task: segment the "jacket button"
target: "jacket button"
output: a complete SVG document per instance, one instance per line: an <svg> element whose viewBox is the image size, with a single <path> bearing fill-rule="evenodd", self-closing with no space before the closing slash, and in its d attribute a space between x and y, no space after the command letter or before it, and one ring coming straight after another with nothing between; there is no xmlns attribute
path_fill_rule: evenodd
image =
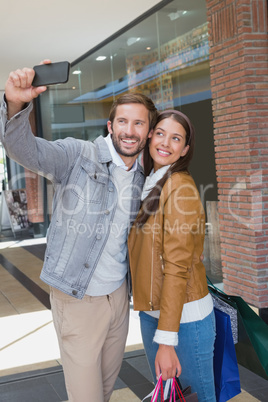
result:
<svg viewBox="0 0 268 402"><path fill-rule="evenodd" d="M87 263L84 264L85 268L89 268L89 264Z"/></svg>
<svg viewBox="0 0 268 402"><path fill-rule="evenodd" d="M99 233L97 236L96 234L96 239L99 240L101 240L102 237Z"/></svg>
<svg viewBox="0 0 268 402"><path fill-rule="evenodd" d="M112 187L109 187L108 191L111 192L113 192L114 191Z"/></svg>
<svg viewBox="0 0 268 402"><path fill-rule="evenodd" d="M78 292L75 290L73 290L72 293L73 295L77 295Z"/></svg>
<svg viewBox="0 0 268 402"><path fill-rule="evenodd" d="M109 215L110 213L110 211L109 210L105 210L104 213L105 215Z"/></svg>

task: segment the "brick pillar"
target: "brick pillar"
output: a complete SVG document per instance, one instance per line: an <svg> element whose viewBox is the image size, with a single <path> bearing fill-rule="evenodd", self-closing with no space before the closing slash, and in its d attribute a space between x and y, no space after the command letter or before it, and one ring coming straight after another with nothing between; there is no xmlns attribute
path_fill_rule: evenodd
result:
<svg viewBox="0 0 268 402"><path fill-rule="evenodd" d="M28 218L31 223L37 223L44 222L43 209L43 179L36 174L32 172L25 168L25 178L27 198L27 202ZM35 108L34 107L29 119L33 133L36 134L35 113Z"/></svg>
<svg viewBox="0 0 268 402"><path fill-rule="evenodd" d="M215 153L218 187L220 232L224 290L228 293L241 295L247 302L259 308L268 308L268 129L268 47L267 24L267 0L207 0L208 28L209 32L212 103L214 123Z"/></svg>

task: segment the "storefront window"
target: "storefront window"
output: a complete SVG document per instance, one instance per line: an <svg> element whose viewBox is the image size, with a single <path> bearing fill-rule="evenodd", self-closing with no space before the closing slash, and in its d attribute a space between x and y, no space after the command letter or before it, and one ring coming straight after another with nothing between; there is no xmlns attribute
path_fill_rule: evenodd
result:
<svg viewBox="0 0 268 402"><path fill-rule="evenodd" d="M185 0L178 0L172 2L134 26L128 29L116 38L73 65L71 69L69 83L50 87L49 94L51 129L51 134L47 135L45 130L45 138L50 135L52 139L63 138L70 135L74 137L93 140L99 135L105 135L107 118L112 101L122 93L132 91L140 91L151 97L159 109L164 109L172 107L181 108L183 105L210 98L209 68L208 59L209 50L208 45L205 1ZM46 103L48 97L43 96Z"/></svg>
<svg viewBox="0 0 268 402"><path fill-rule="evenodd" d="M202 193L203 189L208 189L206 196L213 200L217 199L213 136L210 83L209 60L209 50L205 0L175 0L135 25L128 27L119 35L72 64L68 83L50 87L49 91L40 96L44 138L55 140L71 136L79 139L93 140L100 135L106 136L107 132L106 124L112 101L122 93L139 91L151 97L159 110L175 108L187 114L193 122L197 132L196 149L194 160L192 164L192 173Z"/></svg>

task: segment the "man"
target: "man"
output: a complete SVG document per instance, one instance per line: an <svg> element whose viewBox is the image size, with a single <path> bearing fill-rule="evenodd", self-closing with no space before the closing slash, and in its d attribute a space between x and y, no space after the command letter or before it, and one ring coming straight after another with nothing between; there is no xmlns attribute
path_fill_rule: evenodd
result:
<svg viewBox="0 0 268 402"><path fill-rule="evenodd" d="M27 168L50 179L54 186L53 212L47 238L47 247L41 277L51 288L50 294L53 318L58 338L69 401L74 402L108 402L122 362L128 327L129 312L127 284L126 278L128 273L127 254L127 238L129 225L135 218L140 206L140 194L144 181L143 172L136 159L145 144L148 135L155 123L157 112L152 100L140 94L125 94L114 102L107 125L109 134L106 138L98 137L93 143L72 138L51 142L36 137L32 134L28 119L32 106L32 100L45 91L47 87L32 87L34 70L27 68L10 73L5 88L5 96L1 108L1 139L8 156Z"/></svg>

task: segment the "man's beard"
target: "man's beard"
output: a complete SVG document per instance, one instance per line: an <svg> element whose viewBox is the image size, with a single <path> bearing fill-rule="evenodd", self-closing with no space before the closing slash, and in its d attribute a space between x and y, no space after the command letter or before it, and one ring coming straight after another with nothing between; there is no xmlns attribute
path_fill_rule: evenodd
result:
<svg viewBox="0 0 268 402"><path fill-rule="evenodd" d="M138 140L140 139L134 136L121 136L118 138L112 133L111 132L111 137L114 147L118 154L127 157L132 157L137 155L144 149L147 139L147 138L143 140L143 141L139 143L137 141L137 144L139 144L136 150L131 152L128 152L123 149L122 149L120 141L123 138L131 140L131 139L140 141Z"/></svg>

